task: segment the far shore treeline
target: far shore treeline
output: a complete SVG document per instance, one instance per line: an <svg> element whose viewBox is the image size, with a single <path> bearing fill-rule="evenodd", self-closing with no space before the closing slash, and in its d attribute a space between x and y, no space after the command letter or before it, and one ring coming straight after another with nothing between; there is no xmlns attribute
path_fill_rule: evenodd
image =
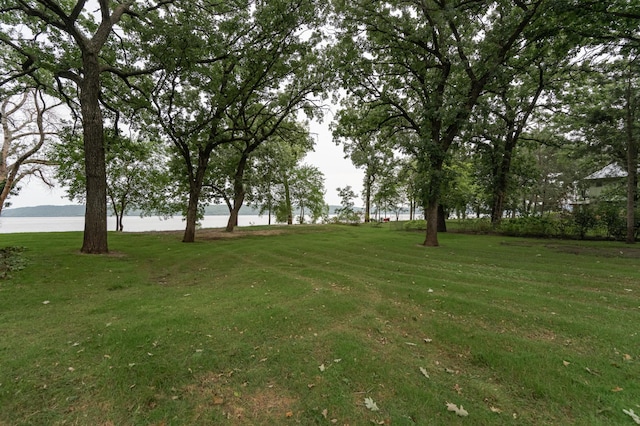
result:
<svg viewBox="0 0 640 426"><path fill-rule="evenodd" d="M41 205L39 206L4 209L0 217L69 217L84 216L85 212L85 205ZM223 205L211 205L205 207L205 215L210 216L227 215L228 217L229 212L227 207ZM259 210L248 206L243 206L240 210L239 215L259 215ZM127 212L126 216L140 216L140 211L135 210ZM340 206L329 206L329 214L334 214L336 209Z"/></svg>

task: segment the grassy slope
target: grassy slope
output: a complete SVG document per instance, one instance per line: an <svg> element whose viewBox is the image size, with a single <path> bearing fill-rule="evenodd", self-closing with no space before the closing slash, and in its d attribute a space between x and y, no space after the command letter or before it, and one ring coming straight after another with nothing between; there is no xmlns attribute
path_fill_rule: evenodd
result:
<svg viewBox="0 0 640 426"><path fill-rule="evenodd" d="M183 244L177 234L111 234L112 256L79 255L80 233L3 235L1 245L25 245L28 267L0 286L0 424L296 424L368 424L386 421L397 424L633 424L622 409L640 410L640 337L637 330L640 317L640 249L616 243L557 242L455 234L441 235L441 248L420 248L421 234L363 227L297 227L278 235L256 235ZM470 417L457 417L445 408L446 401L464 406ZM365 407L364 398L372 398L381 410L374 412Z"/></svg>

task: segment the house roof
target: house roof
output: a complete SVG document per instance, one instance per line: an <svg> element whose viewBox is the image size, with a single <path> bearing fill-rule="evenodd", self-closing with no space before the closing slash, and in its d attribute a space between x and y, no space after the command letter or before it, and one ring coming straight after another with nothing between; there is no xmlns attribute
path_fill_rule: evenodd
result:
<svg viewBox="0 0 640 426"><path fill-rule="evenodd" d="M593 180L611 178L622 178L627 177L627 172L621 167L618 164L612 163L584 178L586 180Z"/></svg>

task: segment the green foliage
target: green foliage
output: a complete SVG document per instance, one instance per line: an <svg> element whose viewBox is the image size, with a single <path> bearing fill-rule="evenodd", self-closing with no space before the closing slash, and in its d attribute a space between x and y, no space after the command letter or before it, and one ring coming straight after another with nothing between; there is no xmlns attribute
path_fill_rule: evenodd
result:
<svg viewBox="0 0 640 426"><path fill-rule="evenodd" d="M105 151L107 179L107 197L114 214L119 218L117 226L121 228L123 214L133 210L142 210L145 215L164 211L167 202L164 195L170 183L165 168L165 157L162 152L163 148L159 143L141 138L134 139L110 131L105 134ZM51 161L58 165L55 177L66 187L69 198L83 203L85 199L86 176L84 162L84 144L80 136L68 129L62 136L62 141L53 146L50 155Z"/></svg>
<svg viewBox="0 0 640 426"><path fill-rule="evenodd" d="M589 205L581 205L576 207L573 212L573 221L575 225L578 236L580 239L584 239L587 233L594 228L595 228L598 223L598 219L595 211L593 207Z"/></svg>
<svg viewBox="0 0 640 426"><path fill-rule="evenodd" d="M499 226L498 230L506 235L512 236L531 237L549 237L558 235L558 223L554 218L548 215L543 216L531 216L502 220Z"/></svg>
<svg viewBox="0 0 640 426"><path fill-rule="evenodd" d="M624 209L610 203L601 203L596 206L585 205L576 206L572 212L564 212L560 214L550 214L542 216L532 216L504 219L497 228L492 231L511 236L549 238L583 239L587 238L623 240L626 234L626 218ZM472 232L479 232L474 229L474 221L467 220L458 222L457 229ZM640 223L636 222L635 230L637 239Z"/></svg>
<svg viewBox="0 0 640 426"><path fill-rule="evenodd" d="M315 101L323 94L331 73L324 60L320 45L322 38L318 28L323 23L324 7L313 1L292 2L278 0L268 2L230 3L188 2L172 3L160 27L147 27L143 35L152 44L142 60L161 70L143 83L148 90L141 102L148 98L149 113L145 120L160 136L174 144L174 178L189 196L182 196L187 224L184 241L193 241L197 216L201 203L216 197L225 198L231 209L238 209L245 198L247 177L251 156L262 144L282 136L298 114L303 113L310 117L322 115Z"/></svg>
<svg viewBox="0 0 640 426"><path fill-rule="evenodd" d="M357 197L350 185L342 188L337 188L338 194L341 199L341 207L336 209L335 214L336 212L335 222L342 223L359 224L361 220L361 216L360 212L356 211L354 207L355 205L354 199Z"/></svg>
<svg viewBox="0 0 640 426"><path fill-rule="evenodd" d="M324 176L318 168L300 163L307 152L313 148L314 140L310 137L307 127L301 123L292 123L287 132L280 132L276 136L262 144L252 155L252 166L248 173L247 185L249 202L260 210L260 214L269 213L276 213L276 221L283 223L294 222L294 207L298 212L297 222L303 223L308 214L314 223L325 215L324 188Z"/></svg>
<svg viewBox="0 0 640 426"><path fill-rule="evenodd" d="M617 203L605 202L599 202L596 209L596 214L602 224L606 230L607 237L612 237L616 239L623 239L626 234L626 218L624 215L624 209L620 207Z"/></svg>

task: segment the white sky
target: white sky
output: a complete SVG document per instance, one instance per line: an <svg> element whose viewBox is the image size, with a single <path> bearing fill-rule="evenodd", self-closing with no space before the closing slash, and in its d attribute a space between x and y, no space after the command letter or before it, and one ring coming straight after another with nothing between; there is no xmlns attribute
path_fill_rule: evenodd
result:
<svg viewBox="0 0 640 426"><path fill-rule="evenodd" d="M318 167L325 176L325 202L330 205L340 205L340 199L335 188L351 185L355 193L360 195L362 188L363 172L355 168L349 159L344 159L342 146L335 146L329 127L330 116L326 121L322 123L314 122L310 123L310 132L317 136L315 150L309 153L303 162ZM18 196L10 198L11 208L15 208L42 205L60 205L77 204L66 198L64 189L58 187L51 189L38 180L33 178L29 181L22 181L22 190ZM362 201L358 199L355 205L363 205Z"/></svg>

